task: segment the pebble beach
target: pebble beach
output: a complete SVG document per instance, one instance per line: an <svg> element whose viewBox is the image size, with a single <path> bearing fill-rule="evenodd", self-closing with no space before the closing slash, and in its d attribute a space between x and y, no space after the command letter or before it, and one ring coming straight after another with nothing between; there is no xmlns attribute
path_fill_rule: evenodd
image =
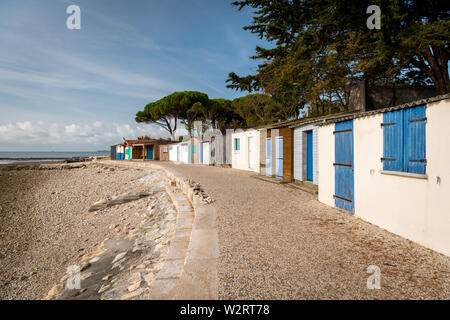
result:
<svg viewBox="0 0 450 320"><path fill-rule="evenodd" d="M162 162L153 168L142 163L105 161L64 164L36 164L13 167L0 167L0 299L148 299L154 297L169 299L178 297L178 289L164 296L158 293L172 289L167 283L185 273L189 281L195 279L188 287L178 287L191 297L193 287L205 289L207 296L228 299L448 299L450 292L450 259L442 255L336 209L320 204L311 193L256 179L248 172L210 166L185 165ZM183 188L179 181L185 181L206 207L196 215L192 229L211 224L213 229L198 229L189 236L193 216L189 201L181 196ZM67 266L81 266L82 290L66 290ZM368 270L374 266L380 268L382 275L381 290L367 289ZM211 254L214 268L200 268L206 260L195 261L195 254ZM217 226L218 238L206 237L205 231L213 231ZM174 185L169 173L181 178ZM193 266L181 266L187 261L194 261ZM212 211L217 218L217 225L210 216ZM218 251L211 250L216 240Z"/></svg>
<svg viewBox="0 0 450 320"><path fill-rule="evenodd" d="M149 182L148 171L138 168L105 167L95 163L67 164L34 164L0 167L0 299L41 299L45 297L54 284L64 278L67 266L79 264L83 256L97 249L107 239L125 237L138 232L150 207L162 214L175 213L170 200L164 193L142 198L92 211L88 210L96 203L110 201L119 195L128 194L146 194L154 188L163 189L163 177L159 176ZM160 245L158 255L151 251L155 244L150 241L147 249L151 253L150 257L143 257L146 266L151 267L160 262L164 253L164 245ZM119 299L122 293L117 291L111 298ZM147 272L147 279L152 278Z"/></svg>

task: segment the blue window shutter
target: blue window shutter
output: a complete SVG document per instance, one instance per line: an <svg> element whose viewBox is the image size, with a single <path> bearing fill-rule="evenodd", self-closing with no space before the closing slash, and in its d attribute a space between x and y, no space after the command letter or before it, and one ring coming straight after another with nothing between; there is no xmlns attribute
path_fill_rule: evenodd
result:
<svg viewBox="0 0 450 320"><path fill-rule="evenodd" d="M414 173L425 174L426 158L426 135L425 131L426 111L425 105L417 107L404 110L404 171Z"/></svg>
<svg viewBox="0 0 450 320"><path fill-rule="evenodd" d="M403 171L403 110L394 111L385 113L383 115L383 170L396 171Z"/></svg>

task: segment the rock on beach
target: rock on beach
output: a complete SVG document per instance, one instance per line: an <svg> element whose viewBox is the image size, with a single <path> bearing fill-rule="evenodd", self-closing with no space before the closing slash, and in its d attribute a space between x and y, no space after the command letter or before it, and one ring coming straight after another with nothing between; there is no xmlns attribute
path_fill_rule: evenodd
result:
<svg viewBox="0 0 450 320"><path fill-rule="evenodd" d="M98 260L92 259L100 254L89 256L89 253L97 251L104 240L122 234L126 236L127 230L137 229L142 220L142 216L147 216L149 203L160 195L154 195L140 178L148 172L141 169L105 167L94 162L60 164L43 164L24 166L0 166L0 192L0 272L2 276L0 280L0 299L42 299L66 274L67 267L73 265L81 265L86 277ZM109 202L116 198L121 204L108 206ZM113 229L108 228L113 224L120 227ZM81 264L84 255L85 264ZM54 293L60 288L55 287ZM86 281L94 276L89 276Z"/></svg>

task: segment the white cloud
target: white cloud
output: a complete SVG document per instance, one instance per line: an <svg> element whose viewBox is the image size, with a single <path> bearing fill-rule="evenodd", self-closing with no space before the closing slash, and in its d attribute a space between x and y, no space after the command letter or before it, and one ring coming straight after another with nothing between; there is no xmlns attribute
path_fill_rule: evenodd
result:
<svg viewBox="0 0 450 320"><path fill-rule="evenodd" d="M25 122L18 122L17 125L21 130L26 131L30 131L32 128L31 122L27 121Z"/></svg>
<svg viewBox="0 0 450 320"><path fill-rule="evenodd" d="M92 126L85 124L74 123L63 125L56 123L49 123L42 121L35 122L29 121L10 123L0 125L0 144L3 146L14 145L16 146L21 144L28 145L32 144L37 145L48 145L49 147L60 144L89 147L90 145L107 146L121 142L122 138L133 139L143 135L147 135L153 138L167 138L168 134L160 128L146 124L133 126L129 124L124 124L114 123L110 125L104 124L99 121L95 121Z"/></svg>
<svg viewBox="0 0 450 320"><path fill-rule="evenodd" d="M69 125L64 127L65 128L65 132L68 134L74 134L78 132L80 128L80 127L74 124Z"/></svg>
<svg viewBox="0 0 450 320"><path fill-rule="evenodd" d="M135 136L135 132L134 131L129 124L121 125L116 123L112 123L115 128L117 135L124 138L132 136L133 137Z"/></svg>

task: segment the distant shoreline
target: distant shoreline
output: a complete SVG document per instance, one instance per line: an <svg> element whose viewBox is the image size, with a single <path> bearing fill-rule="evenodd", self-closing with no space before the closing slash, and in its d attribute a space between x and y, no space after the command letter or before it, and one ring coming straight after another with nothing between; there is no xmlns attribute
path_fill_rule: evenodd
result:
<svg viewBox="0 0 450 320"><path fill-rule="evenodd" d="M54 163L63 163L68 158L55 158L51 159L31 159L27 160L21 159L10 159L8 160L0 159L0 168L6 166L8 166L13 165L13 166L22 164L31 165L39 164Z"/></svg>
<svg viewBox="0 0 450 320"><path fill-rule="evenodd" d="M99 151L97 152L0 152L0 165L23 164L50 163L54 163L68 161L75 159L82 159L86 160L92 157L98 157L107 156L110 154L105 151Z"/></svg>
<svg viewBox="0 0 450 320"><path fill-rule="evenodd" d="M31 157L23 158L4 158L0 157L0 160L50 160L54 159L57 160L61 160L68 159L68 157L58 157L52 158L44 157L40 158L40 157L35 158Z"/></svg>

